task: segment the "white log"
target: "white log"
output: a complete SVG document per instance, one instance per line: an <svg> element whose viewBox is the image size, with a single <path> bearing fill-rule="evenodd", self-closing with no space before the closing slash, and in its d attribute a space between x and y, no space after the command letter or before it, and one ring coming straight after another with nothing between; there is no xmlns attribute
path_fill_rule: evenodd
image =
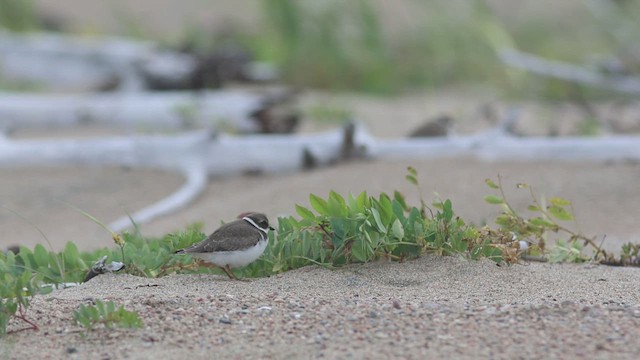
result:
<svg viewBox="0 0 640 360"><path fill-rule="evenodd" d="M223 91L134 93L96 94L80 95L61 95L0 93L0 130L9 131L21 128L59 128L72 127L84 124L98 124L110 127L132 130L163 131L205 127L209 128L224 124L238 132L254 132L258 130L258 124L251 118L251 114L264 106L265 100L269 98L270 93L260 94L255 92L239 90L227 90Z"/></svg>
<svg viewBox="0 0 640 360"><path fill-rule="evenodd" d="M188 173L194 168L203 167L210 176L224 176L235 175L246 172L258 172L262 173L292 171L301 168L305 150L313 155L318 165L328 164L339 159L342 145L342 130L335 130L324 133L307 135L265 135L235 136L223 135L215 136L209 131L192 132L173 136L165 135L126 136L101 139L33 140L14 140L7 138L0 138L0 167L81 165L96 166L104 165L150 168Z"/></svg>
<svg viewBox="0 0 640 360"><path fill-rule="evenodd" d="M505 160L510 161L535 161L539 160L560 161L640 161L640 136L615 136L594 138L586 137L559 137L555 138L541 137L527 137L495 136L491 133L477 135L434 139L378 140L368 146L368 153L372 158L390 159L434 158L467 156L487 161Z"/></svg>
<svg viewBox="0 0 640 360"><path fill-rule="evenodd" d="M0 167L81 165L94 166L107 165L157 169L181 172L188 179L178 191L166 198L129 216L123 216L109 225L112 230L120 231L131 226L131 221L141 224L184 207L199 196L206 187L208 176L227 176L250 172L266 173L300 170L304 165L304 152L311 154L318 166L337 161L341 154L343 135L341 130L319 134L302 136L280 135L259 135L240 137L222 135L215 137L209 130L170 136L131 136L92 140L14 140L0 136Z"/></svg>
<svg viewBox="0 0 640 360"><path fill-rule="evenodd" d="M550 60L539 57L512 49L501 50L499 54L502 61L507 65L541 75L574 82L581 84L593 86L625 93L635 95L640 95L640 78L628 76L626 77L617 77L608 76L576 65L564 62Z"/></svg>
<svg viewBox="0 0 640 360"><path fill-rule="evenodd" d="M248 172L257 173L279 173L299 170L304 167L305 157L312 157L315 165L321 166L339 161L345 153L345 130L337 130L324 133L307 135L253 135L240 137L224 135L214 136L208 130L171 136L163 135L132 136L93 140L15 140L0 137L0 167L8 168L21 166L56 165L108 165L150 168L181 172L188 179L183 187L167 198L132 215L133 220L140 224L185 206L196 198L205 189L207 176L231 176ZM570 161L640 161L640 136L613 136L593 138L577 137L571 138L515 137L500 129L475 135L454 137L387 140L374 139L362 127L356 127L352 142L357 154L374 159L401 159L467 156L490 161L502 160L521 161L541 160ZM113 229L121 230L131 225L129 217L124 217L111 224Z"/></svg>
<svg viewBox="0 0 640 360"><path fill-rule="evenodd" d="M157 44L147 41L137 41L114 37L103 37L73 36L47 33L19 34L0 32L0 75L7 80L36 83L58 91L85 91L116 87L121 90L130 91L139 91L145 87L142 71L151 72L157 77L165 77L169 82L178 79L186 79L196 70L197 61L191 56L161 49Z"/></svg>
<svg viewBox="0 0 640 360"><path fill-rule="evenodd" d="M158 217L169 214L183 208L199 197L205 191L208 181L208 177L204 167L200 166L194 166L185 172L187 180L183 186L176 192L154 204L140 210L133 214L122 217L109 224L109 228L114 231L119 232L132 226L133 223L140 224L146 223Z"/></svg>

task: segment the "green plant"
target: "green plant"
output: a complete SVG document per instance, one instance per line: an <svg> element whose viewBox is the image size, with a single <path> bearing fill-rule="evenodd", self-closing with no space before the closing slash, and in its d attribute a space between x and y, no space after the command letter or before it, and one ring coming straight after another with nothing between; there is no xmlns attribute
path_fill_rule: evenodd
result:
<svg viewBox="0 0 640 360"><path fill-rule="evenodd" d="M492 246L489 240L481 238L482 232L468 225L453 213L451 200L440 201L433 204L436 211L435 215L426 216L427 206L421 198L421 208L409 206L401 193L395 191L392 197L384 193L376 197L370 196L365 192L345 198L337 193L331 192L326 199L310 194L310 209L296 204L296 211L300 218L288 217L279 219L277 236L270 234L270 243L262 257L244 269L245 276L258 276L281 272L312 264L333 267L353 263L369 262L381 258L385 258L400 261L417 257L424 253L432 253L442 255L463 254L473 259L487 257L499 262L504 260L502 249ZM417 185L417 173L414 168L409 168L408 180Z"/></svg>
<svg viewBox="0 0 640 360"><path fill-rule="evenodd" d="M37 294L44 293L50 290L41 288L42 276L36 273L29 271L16 263L16 258L13 253L4 254L0 253L0 336L6 333L6 329L9 321L14 316L29 326L21 330L34 329L38 329L37 325L26 317L25 311L29 306L31 298Z"/></svg>
<svg viewBox="0 0 640 360"><path fill-rule="evenodd" d="M306 115L312 120L316 122L327 124L334 124L343 125L353 119L353 115L351 111L346 108L342 106L338 106L324 103L320 103L309 107L306 111Z"/></svg>
<svg viewBox="0 0 640 360"><path fill-rule="evenodd" d="M0 28L5 28L14 31L25 31L37 29L38 22L35 14L33 0L0 0Z"/></svg>
<svg viewBox="0 0 640 360"><path fill-rule="evenodd" d="M386 92L390 90L393 67L389 62L389 52L383 40L382 31L377 14L368 1L339 2L333 1L314 4L305 4L291 0L271 0L264 3L267 30L254 45L259 57L279 63L284 71L283 75L291 82L298 84L310 84L318 87L343 88L357 88L372 91Z"/></svg>
<svg viewBox="0 0 640 360"><path fill-rule="evenodd" d="M96 325L102 325L108 328L115 326L125 328L141 328L143 324L137 313L126 310L123 306L116 308L116 304L112 301L104 302L100 300L95 300L93 305L80 305L79 309L74 311L73 316L76 323L91 331Z"/></svg>
<svg viewBox="0 0 640 360"><path fill-rule="evenodd" d="M517 184L517 189L527 189L533 202L526 208L535 215L526 218L519 214L508 202L500 175L497 184L489 178L484 181L492 189L498 190L499 195L489 195L484 198L487 203L499 205L502 207L502 212L495 220L501 231L511 233L514 241L525 241L533 245L529 252L538 255L544 255L549 237L551 233L563 236L567 236L566 240L561 238L556 241L549 260L557 262L562 261L584 261L585 257L581 252L583 248L580 242L594 249L593 260L607 259L612 256L595 243L594 239L572 230L559 222L570 221L574 219L571 209L571 201L558 197L552 197L547 201L543 198L538 198L534 192L533 188L526 184Z"/></svg>
<svg viewBox="0 0 640 360"><path fill-rule="evenodd" d="M575 263L588 261L589 257L585 256L582 251L584 247L580 243L576 241L570 242L566 242L560 238L552 248L549 254L549 261L553 263L566 262L573 262Z"/></svg>

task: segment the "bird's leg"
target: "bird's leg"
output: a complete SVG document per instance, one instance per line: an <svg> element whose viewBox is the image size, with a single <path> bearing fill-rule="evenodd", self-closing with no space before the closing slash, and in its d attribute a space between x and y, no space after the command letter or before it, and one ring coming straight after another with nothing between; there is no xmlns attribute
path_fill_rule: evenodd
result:
<svg viewBox="0 0 640 360"><path fill-rule="evenodd" d="M234 280L239 281L250 282L251 280L252 279L244 278L240 278L236 277L234 273L231 270L230 266L228 265L226 265L226 266L222 268L228 276Z"/></svg>
<svg viewBox="0 0 640 360"><path fill-rule="evenodd" d="M199 265L204 267L213 268L218 268L224 271L230 279L238 281L252 281L249 279L239 278L235 276L235 275L232 271L229 265L224 266L218 266L214 264L209 263L202 260L199 260Z"/></svg>
<svg viewBox="0 0 640 360"><path fill-rule="evenodd" d="M219 267L230 277L228 278L235 280L239 280L231 270L229 266L230 265L227 265L223 267Z"/></svg>
<svg viewBox="0 0 640 360"><path fill-rule="evenodd" d="M214 269L221 269L231 278L237 280L237 279L231 271L227 269L227 268L210 263L207 262L201 259L198 260L198 265L204 267Z"/></svg>

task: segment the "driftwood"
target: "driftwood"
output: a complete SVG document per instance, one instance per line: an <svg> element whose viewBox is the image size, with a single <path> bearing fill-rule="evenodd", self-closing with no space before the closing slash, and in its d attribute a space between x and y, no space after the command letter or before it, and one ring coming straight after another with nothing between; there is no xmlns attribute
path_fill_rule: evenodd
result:
<svg viewBox="0 0 640 360"><path fill-rule="evenodd" d="M541 160L580 161L640 161L640 136L623 136L592 138L537 138L515 137L501 129L468 136L414 139L382 140L373 138L363 127L351 125L342 130L310 135L283 135L215 136L211 131L200 131L171 136L133 136L94 140L14 140L0 137L0 167L55 165L105 165L150 168L181 172L187 179L185 185L171 196L132 215L134 222L144 223L158 216L170 213L194 200L204 190L209 176L221 177L250 173L279 173L330 164L345 158L364 157L378 159L404 159L467 156L487 160L509 160L518 161ZM130 218L124 217L111 224L112 229L121 230L130 225Z"/></svg>
<svg viewBox="0 0 640 360"><path fill-rule="evenodd" d="M129 91L137 91L145 88L142 72L147 71L166 79L188 78L195 69L196 63L192 57L161 49L156 43L145 41L136 41L112 37L79 37L41 33L21 35L0 31L0 73L5 80L27 82L42 85L50 89L62 91L80 91L114 89Z"/></svg>
<svg viewBox="0 0 640 360"><path fill-rule="evenodd" d="M0 31L0 78L13 82L26 83L56 91L85 91L112 90L135 92L147 89L182 89L207 86L211 76L218 78L214 83L220 85L226 79L252 81L273 81L277 75L275 69L267 64L252 62L249 57L239 58L229 55L230 51L224 48L210 57L163 48L155 42L112 37L102 37L74 36L48 33L18 34ZM230 67L236 69L229 74Z"/></svg>
<svg viewBox="0 0 640 360"><path fill-rule="evenodd" d="M640 78L629 76L622 77L618 76L609 76L572 64L564 62L550 60L539 57L512 49L502 50L499 54L502 61L507 65L541 75L571 81L576 83L598 87L634 95L640 95Z"/></svg>
<svg viewBox="0 0 640 360"><path fill-rule="evenodd" d="M75 95L61 95L5 93L0 94L0 127L9 132L21 128L63 128L86 124L98 124L110 127L135 130L145 129L157 131L176 130L195 127L210 126L222 121L230 122L241 131L251 131L255 124L249 118L251 114L259 110L265 97L243 91L221 91L219 92L199 92L123 93Z"/></svg>
<svg viewBox="0 0 640 360"><path fill-rule="evenodd" d="M262 173L294 171L302 168L306 156L312 156L316 165L321 166L338 160L343 152L343 135L341 130L321 134L301 136L273 135L266 136L256 135L238 137L223 135L215 136L211 131L200 131L173 136L130 136L105 139L75 140L12 140L5 137L0 139L0 167L81 165L92 166L108 165L158 169L181 172L187 179L183 187L169 197L132 215L134 222L142 223L186 205L193 200L204 190L209 176L229 176L247 173ZM112 229L120 230L130 225L129 217L124 217L111 224Z"/></svg>

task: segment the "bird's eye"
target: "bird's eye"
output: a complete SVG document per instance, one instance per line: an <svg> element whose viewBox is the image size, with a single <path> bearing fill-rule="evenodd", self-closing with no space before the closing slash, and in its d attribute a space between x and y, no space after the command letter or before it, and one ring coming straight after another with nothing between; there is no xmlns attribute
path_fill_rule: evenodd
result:
<svg viewBox="0 0 640 360"><path fill-rule="evenodd" d="M267 221L263 221L265 220L259 222L259 226L262 228L267 228L269 226Z"/></svg>

